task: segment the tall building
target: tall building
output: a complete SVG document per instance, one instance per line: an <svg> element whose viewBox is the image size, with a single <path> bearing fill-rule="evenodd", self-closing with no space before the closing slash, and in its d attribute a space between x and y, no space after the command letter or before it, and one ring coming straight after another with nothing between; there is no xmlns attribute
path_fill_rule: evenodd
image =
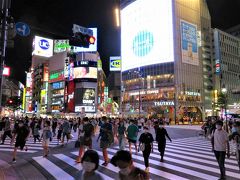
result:
<svg viewBox="0 0 240 180"><path fill-rule="evenodd" d="M237 25L232 27L226 30L226 32L236 37L240 38L240 24Z"/></svg>
<svg viewBox="0 0 240 180"><path fill-rule="evenodd" d="M215 88L219 93L224 87L227 91L227 97L228 105L230 106L234 106L234 104L240 103L240 38L238 38L232 35L222 31L218 29L213 29L214 38L215 56L215 63L216 81Z"/></svg>
<svg viewBox="0 0 240 180"><path fill-rule="evenodd" d="M123 98L122 109L125 114L136 116L151 116L166 117L183 122L187 121L192 117L196 122L202 121L208 111L211 111L211 93L213 89L212 48L211 20L205 0L152 0L150 3L149 0L126 1L121 0L121 50L122 64Z"/></svg>

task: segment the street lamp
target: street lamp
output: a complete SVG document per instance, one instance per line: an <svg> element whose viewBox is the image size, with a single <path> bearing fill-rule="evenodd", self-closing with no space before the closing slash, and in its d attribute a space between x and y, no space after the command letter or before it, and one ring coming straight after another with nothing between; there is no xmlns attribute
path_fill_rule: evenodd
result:
<svg viewBox="0 0 240 180"><path fill-rule="evenodd" d="M227 90L224 86L221 90L221 91L224 96L224 108L225 114L226 126L226 130L228 133L228 126L227 113Z"/></svg>

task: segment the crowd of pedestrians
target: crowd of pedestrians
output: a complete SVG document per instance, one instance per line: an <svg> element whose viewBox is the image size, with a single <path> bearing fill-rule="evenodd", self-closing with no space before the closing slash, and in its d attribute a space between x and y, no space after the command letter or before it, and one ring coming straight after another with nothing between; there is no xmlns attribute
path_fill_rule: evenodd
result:
<svg viewBox="0 0 240 180"><path fill-rule="evenodd" d="M74 147L79 148L79 153L76 159L76 163L81 163L83 170L80 174L81 178L79 179L103 179L97 171L99 164L99 157L97 152L93 150L93 137L98 134L99 135L95 137L102 151L103 161L102 166L106 166L110 163L120 168L119 173L119 179L149 179L149 156L154 152L153 143L155 140L158 145L158 149L160 157L160 162L164 162L164 154L166 146L166 137L171 143L172 141L164 125L165 124L169 124L160 119L153 120L149 119L118 119L108 118L104 116L100 119L95 119L86 117L82 118L69 119L63 118L64 119L33 118L29 119L28 117L16 119L13 126L11 126L11 122L9 118L5 117L0 122L0 131L3 131L1 139L2 144L4 144L6 138L10 138L13 145L14 143L13 162L16 162L17 149L28 151L26 144L28 137L32 136L34 139L34 144L37 141L42 142L43 150L43 157L47 157L49 154L49 145L55 135L56 135L58 143L63 146L67 145L72 136L72 131L77 132L78 137ZM226 133L223 121L207 121L202 127L207 134L211 136L213 151L219 166L221 174L221 179L225 179L226 176L224 164L225 160L225 156L229 157L230 153L229 140L236 141L236 137L240 137L240 127L239 122L228 124L231 133ZM132 157L132 153L136 154L141 153L144 159L145 171L135 167ZM117 143L119 146L119 151L110 159L108 154L108 150L112 145ZM235 149L239 153L240 149Z"/></svg>

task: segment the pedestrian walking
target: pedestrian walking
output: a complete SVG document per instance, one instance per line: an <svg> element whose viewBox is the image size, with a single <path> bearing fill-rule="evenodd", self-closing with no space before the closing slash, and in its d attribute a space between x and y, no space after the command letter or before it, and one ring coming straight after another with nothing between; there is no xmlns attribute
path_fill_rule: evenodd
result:
<svg viewBox="0 0 240 180"><path fill-rule="evenodd" d="M132 121L131 119L130 124L127 129L127 136L129 144L129 152L132 153L132 152L131 148L132 144L133 143L135 147L135 151L137 155L137 138L139 130L137 124L136 126L133 119Z"/></svg>
<svg viewBox="0 0 240 180"><path fill-rule="evenodd" d="M117 131L117 134L119 145L120 150L124 150L125 148L125 138L126 128L124 124L124 121L122 120L120 120Z"/></svg>
<svg viewBox="0 0 240 180"><path fill-rule="evenodd" d="M49 153L49 145L52 138L52 134L50 124L51 126L50 121L45 121L45 122L42 135L42 144L44 153L43 157L47 157Z"/></svg>
<svg viewBox="0 0 240 180"><path fill-rule="evenodd" d="M83 126L79 128L79 137L80 143L79 154L76 161L78 163L82 162L81 161L82 156L85 150L85 147L89 148L87 149L92 149L92 137L94 133L94 127L89 121L88 117L84 117L83 120Z"/></svg>
<svg viewBox="0 0 240 180"><path fill-rule="evenodd" d="M148 127L144 126L144 129L143 127L144 132L140 135L139 142L139 151L140 149L143 153L144 161L146 170L145 168L146 173L147 172L149 172L149 157L151 152L153 152L153 142L154 140L152 135L149 131Z"/></svg>
<svg viewBox="0 0 240 180"><path fill-rule="evenodd" d="M62 146L64 146L64 141L66 136L67 142L67 144L70 138L71 129L69 121L66 119L64 119L64 121L62 125L63 130L62 141Z"/></svg>
<svg viewBox="0 0 240 180"><path fill-rule="evenodd" d="M36 123L35 123L33 128L33 132L34 142L35 144L37 139L40 143L41 140L40 139L40 131L39 133L40 128L38 124Z"/></svg>
<svg viewBox="0 0 240 180"><path fill-rule="evenodd" d="M113 133L112 124L108 123L110 122L108 121L106 116L103 116L102 118L103 124L101 126L100 132L99 136L97 140L98 141L100 137L100 147L102 150L104 161L103 166L107 166L109 162L108 154L107 150L113 142L114 140Z"/></svg>
<svg viewBox="0 0 240 180"><path fill-rule="evenodd" d="M115 154L111 160L111 163L115 166L116 166L120 169L119 174L119 179L122 180L149 180L149 174L139 168L135 167L133 163L132 157L130 153L130 152L124 150L120 150Z"/></svg>
<svg viewBox="0 0 240 180"><path fill-rule="evenodd" d="M225 163L226 149L227 151L227 156L229 159L230 155L230 151L228 133L224 130L223 129L223 122L219 120L215 123L216 125L216 130L213 131L212 136L211 143L212 141L212 149L214 153L219 166L220 172L221 174L220 179L222 180L226 179Z"/></svg>
<svg viewBox="0 0 240 180"><path fill-rule="evenodd" d="M57 145L59 145L59 141L60 142L62 137L63 127L61 122L58 123L58 128L57 141Z"/></svg>
<svg viewBox="0 0 240 180"><path fill-rule="evenodd" d="M13 132L13 137L11 142L11 146L14 142L14 141L16 137L15 148L14 146L13 157L12 162L15 163L16 161L16 159L17 149L20 148L20 150L23 150L25 146L27 139L30 133L29 129L25 124L24 126L24 122L21 120L19 121L18 122L17 130L16 128Z"/></svg>
<svg viewBox="0 0 240 180"><path fill-rule="evenodd" d="M2 136L2 143L1 144L3 145L7 136L12 139L13 135L12 137L11 125L10 121L8 117L5 117L4 120L4 129L3 127L4 132Z"/></svg>
<svg viewBox="0 0 240 180"><path fill-rule="evenodd" d="M81 161L82 165L82 169L79 174L77 179L84 180L104 180L104 179L100 173L97 170L99 166L99 156L97 152L93 150L87 150L84 154Z"/></svg>
<svg viewBox="0 0 240 180"><path fill-rule="evenodd" d="M57 119L55 117L52 121L52 129L53 137L57 136L56 135L57 121Z"/></svg>
<svg viewBox="0 0 240 180"><path fill-rule="evenodd" d="M171 143L172 141L168 134L166 129L164 127L162 123L161 124L160 122L159 127L156 128L156 140L158 144L158 150L160 154L161 157L160 162L163 162L164 161L163 157L164 159L164 154L166 146L166 137L168 138Z"/></svg>

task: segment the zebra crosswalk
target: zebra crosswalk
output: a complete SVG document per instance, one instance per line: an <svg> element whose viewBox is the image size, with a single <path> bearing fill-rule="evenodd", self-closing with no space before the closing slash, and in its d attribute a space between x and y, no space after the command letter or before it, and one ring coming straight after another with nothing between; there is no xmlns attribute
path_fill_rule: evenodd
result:
<svg viewBox="0 0 240 180"><path fill-rule="evenodd" d="M158 144L154 143L154 152L150 156L149 160L150 166L149 173L152 180L164 179L177 180L201 179L214 180L219 178L220 172L217 162L211 149L211 145L209 141L202 139L191 137L192 138L187 138L175 140L171 143L167 142L166 150L164 158L164 162L160 162L160 155L157 149L157 145ZM78 179L78 172L82 169L81 164L76 164L75 160L78 154L78 151L74 151L66 154L54 154L48 158L38 157L33 157L33 161L46 173L47 173L54 179ZM101 151L97 150L100 158L100 165L98 169L99 173L107 180L117 179L119 169L109 163L107 167L102 166L103 160L103 156ZM230 159L226 159L225 164L227 179L235 180L240 179L240 172L235 157L231 157ZM145 169L143 156L141 152L135 154L135 150L132 150L133 154L132 155L135 166L140 168ZM108 149L109 157L110 158L119 150L117 146L115 146ZM126 145L126 150L128 147Z"/></svg>
<svg viewBox="0 0 240 180"><path fill-rule="evenodd" d="M34 142L34 138L33 137L29 137L26 143L27 151L23 150L18 152L27 153L35 153L43 150L42 143L37 140L35 144ZM7 138L4 143L0 145L0 152L12 152L14 148L14 143L12 146L11 143L11 139ZM57 138L55 135L49 145L50 148L52 148L57 146L62 143L60 142L58 142ZM77 137L78 136L74 134L74 136L73 138L69 140L69 142L76 141ZM65 141L66 143L66 138Z"/></svg>

